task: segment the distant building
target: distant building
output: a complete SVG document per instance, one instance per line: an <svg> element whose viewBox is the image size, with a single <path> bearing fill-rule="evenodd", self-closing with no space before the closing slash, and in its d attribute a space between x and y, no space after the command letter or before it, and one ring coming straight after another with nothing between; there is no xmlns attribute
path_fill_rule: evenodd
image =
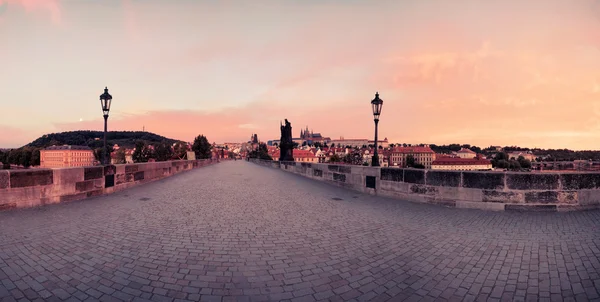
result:
<svg viewBox="0 0 600 302"><path fill-rule="evenodd" d="M344 137L340 137L340 139L332 140L330 141L332 145L343 147L349 146L352 147L362 148L364 146L374 145L375 140L363 139L364 138L356 139L345 139ZM378 147L381 146L385 148L389 147L389 143L387 138L383 139L385 140L378 140Z"/></svg>
<svg viewBox="0 0 600 302"><path fill-rule="evenodd" d="M435 160L436 156L435 152L429 147L414 146L402 147L398 146L391 149L389 153L389 158L390 166L396 166L405 167L407 164L407 159L409 155L412 155L415 160L415 163L424 165L428 170L431 166L431 163Z"/></svg>
<svg viewBox="0 0 600 302"><path fill-rule="evenodd" d="M469 149L465 148L461 148L460 150L456 152L456 154L459 158L466 159L472 159L476 157L477 155L477 153Z"/></svg>
<svg viewBox="0 0 600 302"><path fill-rule="evenodd" d="M331 146L338 146L343 148L347 146L362 148L360 147L369 145L369 140L367 139L345 139L344 137L340 137L340 139L333 140L329 141L331 142Z"/></svg>
<svg viewBox="0 0 600 302"><path fill-rule="evenodd" d="M509 159L517 159L521 156L527 160L531 161L535 161L536 158L537 157L530 152L520 151L516 152L511 152L507 154Z"/></svg>
<svg viewBox="0 0 600 302"><path fill-rule="evenodd" d="M296 149L293 153L294 157L294 161L299 162L318 162L319 159L309 150L300 150Z"/></svg>
<svg viewBox="0 0 600 302"><path fill-rule="evenodd" d="M331 139L328 137L324 137L319 133L314 133L311 129L310 132L307 125L305 130L301 130L299 140L305 141L310 144L317 142L322 143L328 143Z"/></svg>
<svg viewBox="0 0 600 302"><path fill-rule="evenodd" d="M389 143L387 138L384 138L384 140L378 140L378 141L377 145L379 149L379 145L380 146L384 148L388 148L389 147ZM367 146L370 145L374 145L375 140L369 140Z"/></svg>
<svg viewBox="0 0 600 302"><path fill-rule="evenodd" d="M413 147L396 147L392 148L390 155L390 166L396 166L405 167L407 164L407 156L412 155L415 160L415 163L424 165L426 169L430 169L432 163L436 157L435 152L429 147L422 147L417 146Z"/></svg>
<svg viewBox="0 0 600 302"><path fill-rule="evenodd" d="M217 159L228 159L229 157L229 151L224 149L225 148L213 148L212 153L212 158Z"/></svg>
<svg viewBox="0 0 600 302"><path fill-rule="evenodd" d="M230 150L233 149L237 149L241 147L242 145L242 143L229 142L225 142L224 144L223 142L223 147Z"/></svg>
<svg viewBox="0 0 600 302"><path fill-rule="evenodd" d="M76 167L93 166L95 161L93 152L88 146L82 146L67 145L63 146L55 146L49 147L40 151L40 168L53 168Z"/></svg>
<svg viewBox="0 0 600 302"><path fill-rule="evenodd" d="M492 166L491 161L485 159L473 158L465 158L449 157L443 156L433 161L431 165L431 170L447 170L470 171L481 171L492 170Z"/></svg>
<svg viewBox="0 0 600 302"><path fill-rule="evenodd" d="M294 161L299 162L312 162L316 163L319 162L319 158L313 153L309 150L294 149L293 152ZM280 151L281 150L277 149L270 152L269 151L269 155L273 158L274 161L278 161L280 156Z"/></svg>
<svg viewBox="0 0 600 302"><path fill-rule="evenodd" d="M315 153L315 157L316 156L319 163L325 163L327 160L327 153L322 150L319 147Z"/></svg>

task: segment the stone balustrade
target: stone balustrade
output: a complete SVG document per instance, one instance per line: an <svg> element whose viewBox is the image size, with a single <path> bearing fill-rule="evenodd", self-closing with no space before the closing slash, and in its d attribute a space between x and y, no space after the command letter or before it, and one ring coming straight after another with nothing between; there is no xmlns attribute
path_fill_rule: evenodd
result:
<svg viewBox="0 0 600 302"><path fill-rule="evenodd" d="M507 172L441 171L414 169L386 168L359 166L310 163L268 161L252 159L254 163L283 170L365 193L424 203L438 204L451 207L493 210L516 210L559 211L600 208L600 173L586 172L531 173L521 172Z"/></svg>
<svg viewBox="0 0 600 302"><path fill-rule="evenodd" d="M89 197L110 193L148 182L167 177L184 171L209 165L217 162L212 160L181 160L175 161L99 166L53 169L1 170L0 171L0 210L15 208L23 208L77 200Z"/></svg>

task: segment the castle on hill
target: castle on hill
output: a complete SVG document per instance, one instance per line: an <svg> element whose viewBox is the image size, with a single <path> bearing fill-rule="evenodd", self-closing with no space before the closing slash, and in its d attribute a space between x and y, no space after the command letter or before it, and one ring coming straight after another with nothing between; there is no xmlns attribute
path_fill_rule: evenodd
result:
<svg viewBox="0 0 600 302"><path fill-rule="evenodd" d="M305 141L309 143L313 143L317 142L324 143L331 141L331 138L322 136L321 133L314 133L311 129L310 132L307 125L306 128L300 132L300 140Z"/></svg>

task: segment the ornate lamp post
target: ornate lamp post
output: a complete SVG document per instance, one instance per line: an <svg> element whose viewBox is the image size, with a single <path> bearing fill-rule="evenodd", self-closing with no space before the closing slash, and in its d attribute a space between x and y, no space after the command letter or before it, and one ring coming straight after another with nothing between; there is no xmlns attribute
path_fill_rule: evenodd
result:
<svg viewBox="0 0 600 302"><path fill-rule="evenodd" d="M379 162L377 146L378 138L378 124L381 111L383 102L384 101L379 98L379 95L377 91L375 98L371 101L374 118L375 126L375 132L374 153L372 159L372 166L380 166Z"/></svg>
<svg viewBox="0 0 600 302"><path fill-rule="evenodd" d="M106 144L107 138L106 140L107 134L107 122L109 114L111 104L112 100L112 96L108 93L108 89L109 88L105 87L104 92L100 97L101 105L103 113L104 121L104 141L102 164L104 165L108 165Z"/></svg>

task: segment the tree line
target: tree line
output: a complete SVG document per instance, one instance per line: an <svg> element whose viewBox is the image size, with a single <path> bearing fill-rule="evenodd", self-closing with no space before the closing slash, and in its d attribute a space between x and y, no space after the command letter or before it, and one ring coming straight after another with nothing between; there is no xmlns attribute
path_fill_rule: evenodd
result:
<svg viewBox="0 0 600 302"><path fill-rule="evenodd" d="M532 165L530 161L526 159L522 156L520 156L516 159L510 159L507 153L503 152L498 152L491 161L492 167L496 168L503 169L518 171L525 169L531 169Z"/></svg>
<svg viewBox="0 0 600 302"><path fill-rule="evenodd" d="M188 149L186 143L178 141L173 145L167 140L157 143L148 144L145 140L140 139L135 141L135 150L132 155L133 162L147 162L151 160L158 161L178 160L186 158ZM0 168L5 169L10 169L11 165L21 166L27 168L40 165L40 150L44 149L28 146L20 148L2 151L0 149ZM212 146L204 135L199 135L194 140L191 150L195 153L196 159L208 159L212 157ZM114 163L118 164L122 164L126 163L126 148L119 148L115 153ZM102 147L92 149L95 159L100 163L103 155ZM112 142L107 142L106 152L109 156L114 150Z"/></svg>
<svg viewBox="0 0 600 302"><path fill-rule="evenodd" d="M152 160L157 161L179 160L184 159L187 157L188 148L186 143L182 142L177 142L171 145L168 141L163 141L159 143L149 144L142 140L136 140L132 157L133 162L140 163L148 162ZM196 159L208 159L212 157L212 146L204 135L200 135L195 138L191 149L195 154ZM114 164L122 164L126 163L126 152L125 148L120 148L115 153ZM98 148L94 150L95 159L100 161L102 154L102 148ZM112 144L107 144L107 154L113 153Z"/></svg>
<svg viewBox="0 0 600 302"><path fill-rule="evenodd" d="M260 143L257 149L250 152L249 152L248 156L249 158L253 158L265 160L273 160L273 159L268 153L268 148L266 144L264 143Z"/></svg>
<svg viewBox="0 0 600 302"><path fill-rule="evenodd" d="M26 146L32 147L43 148L55 145L75 145L88 146L93 149L102 147L103 143L102 139L104 135L102 131L83 131L72 131L47 134L35 140ZM121 146L130 148L134 146L136 140L142 140L149 144L165 142L171 145L179 141L168 138L150 132L140 131L109 131L107 134L107 141L109 141L113 144L118 144Z"/></svg>
<svg viewBox="0 0 600 302"><path fill-rule="evenodd" d="M0 168L5 169L10 169L11 165L21 166L27 168L31 166L40 166L40 152L41 148L25 147L21 147L21 148L2 151L0 149Z"/></svg>

